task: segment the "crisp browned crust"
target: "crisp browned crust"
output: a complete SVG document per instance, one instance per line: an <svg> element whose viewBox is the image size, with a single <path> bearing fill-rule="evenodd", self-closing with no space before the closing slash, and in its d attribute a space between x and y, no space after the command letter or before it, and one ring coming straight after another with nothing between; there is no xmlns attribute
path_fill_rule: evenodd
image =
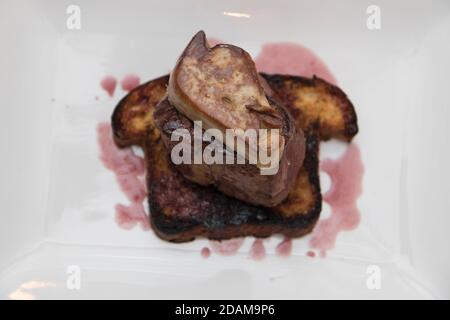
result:
<svg viewBox="0 0 450 320"><path fill-rule="evenodd" d="M228 128L233 129L257 129L261 128L260 114L277 118L276 109L269 104L259 78L254 62L246 51L238 47L227 44L220 44L209 49L204 31L200 31L191 40L179 58L171 74L168 89L168 98L172 105L191 120L201 120L206 128L215 128L223 131Z"/></svg>
<svg viewBox="0 0 450 320"><path fill-rule="evenodd" d="M289 110L296 121L298 126L306 131L317 128L321 139L326 140L330 138L337 138L347 141L351 141L358 131L357 117L353 105L344 92L339 88L317 77L309 78L294 76L261 74L267 81L272 88L281 98Z"/></svg>
<svg viewBox="0 0 450 320"><path fill-rule="evenodd" d="M204 32L200 31L191 40L179 58L170 76L168 90L168 101L182 114L193 121L202 121L204 129L219 129L224 135L226 129L257 130L267 128L280 128L282 124L282 116L268 101L254 63L249 54L241 48L227 44L220 44L210 48ZM279 143L276 147L269 144L265 147L269 153L278 151L282 154L285 144L284 137L275 132L269 132L269 139L272 134L277 134ZM220 141L229 147L234 144L234 139L228 142L223 134L224 139ZM245 143L245 138L243 134L237 133L237 139ZM239 155L248 159L248 154L244 153ZM249 145L256 153L258 148Z"/></svg>
<svg viewBox="0 0 450 320"><path fill-rule="evenodd" d="M162 142L160 132L154 125L153 112L157 103L164 97L168 76L162 77L142 85L131 92L119 103L114 112L112 119L115 141L121 147L136 145L143 147L146 156L150 214L151 222L157 235L163 239L176 242L190 241L197 237L221 239L250 235L261 237L266 237L272 234L283 234L290 237L298 237L310 232L319 216L321 208L321 198L318 171L318 134L322 138L336 137L350 140L357 131L356 116L350 102L341 90L319 79L309 79L297 77L264 75L296 120L297 124L305 130L306 141L306 155L303 166L287 199L275 208L267 208L252 206L224 195L211 187L202 187L183 178L171 164L167 156L167 151ZM311 104L301 104L306 98L307 90L300 90L304 85L313 91L315 96L320 100L320 94L327 101L319 119L313 117L302 120L307 114L305 110ZM327 117L323 114L340 109L342 119L348 119L343 122L333 121L334 117ZM315 91L315 86L321 87Z"/></svg>

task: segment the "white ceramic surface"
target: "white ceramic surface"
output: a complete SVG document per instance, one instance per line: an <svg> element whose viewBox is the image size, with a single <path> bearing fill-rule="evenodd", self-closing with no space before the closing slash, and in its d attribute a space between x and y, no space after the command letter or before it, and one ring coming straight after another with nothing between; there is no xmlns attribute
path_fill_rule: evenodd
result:
<svg viewBox="0 0 450 320"><path fill-rule="evenodd" d="M2 114L0 184L0 298L357 298L450 298L450 231L450 199L446 185L450 179L450 143L446 119L450 117L448 92L450 65L450 1L305 1L206 1L86 1L14 1L0 2L0 106ZM357 230L340 234L335 248L325 259L305 257L308 239L295 240L293 257L283 259L273 255L274 239L267 241L270 255L262 262L253 261L246 257L251 240L247 239L239 254L231 257L213 256L205 261L198 252L206 244L205 240L179 245L169 244L138 228L128 231L120 229L114 221L114 205L124 199L111 173L99 163L95 131L96 123L109 118L112 108L124 92L118 89L112 100L99 87L100 80L106 73L119 77L134 72L145 80L167 73L187 41L200 28L209 35L243 47L255 56L264 42L277 41L299 42L314 50L326 62L354 103L359 116L360 132L355 141L361 147L365 168L364 191L358 202L363 221ZM81 30L68 30L66 9L71 3L81 7ZM366 9L371 3L381 7L381 30L368 30ZM366 286L369 265L378 265L381 271L381 289L372 291ZM69 290L67 268L73 265L81 267L80 290ZM344 148L339 142L329 142L322 146L321 157L336 157ZM238 17L227 12L246 14Z"/></svg>

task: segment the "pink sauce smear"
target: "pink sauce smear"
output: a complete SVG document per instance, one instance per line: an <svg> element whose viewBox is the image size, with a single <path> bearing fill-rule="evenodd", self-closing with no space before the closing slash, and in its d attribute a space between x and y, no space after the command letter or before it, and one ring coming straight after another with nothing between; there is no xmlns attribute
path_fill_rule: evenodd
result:
<svg viewBox="0 0 450 320"><path fill-rule="evenodd" d="M121 86L123 90L128 92L139 86L140 82L140 78L137 75L133 74L127 74L121 81Z"/></svg>
<svg viewBox="0 0 450 320"><path fill-rule="evenodd" d="M341 158L337 160L326 159L321 164L321 169L330 175L332 188L323 197L326 202L330 204L333 213L330 218L319 221L313 233L310 243L311 248L320 250L320 257L326 257L326 251L334 248L337 236L341 231L354 229L359 225L360 215L356 205L356 201L361 192L362 179L364 170L359 149L352 143ZM262 50L254 61L259 72L285 74L308 77L317 76L333 84L337 84L337 80L323 61L311 50L301 45L290 43L268 43L262 46ZM315 257L314 251L309 251L306 256Z"/></svg>
<svg viewBox="0 0 450 320"><path fill-rule="evenodd" d="M251 258L254 260L258 260L256 261L263 260L266 256L266 250L262 239L255 239L250 249L249 256Z"/></svg>
<svg viewBox="0 0 450 320"><path fill-rule="evenodd" d="M105 167L119 175L127 174L142 175L145 173L145 166L144 159L135 155L131 149L119 149L113 141L111 124L107 122L99 123L97 127L98 141L100 148L100 158Z"/></svg>
<svg viewBox="0 0 450 320"><path fill-rule="evenodd" d="M246 238L236 238L234 239L218 241L212 240L211 239L210 244L211 248L213 252L219 254L219 255L228 256L236 254L242 245L245 239Z"/></svg>
<svg viewBox="0 0 450 320"><path fill-rule="evenodd" d="M200 253L203 258L209 258L211 254L211 250L207 247L203 247L205 248L202 248Z"/></svg>
<svg viewBox="0 0 450 320"><path fill-rule="evenodd" d="M354 144L350 144L341 157L335 160L331 159L326 159L322 161L320 165L321 169L329 175L331 180L331 186L328 192L324 194L323 199L331 206L331 216L326 219L319 221L313 232L310 242L311 248L320 250L321 256L325 256L326 251L334 248L337 236L341 232L355 229L359 225L360 219L360 214L356 202L362 191L362 180L364 169L359 148Z"/></svg>
<svg viewBox="0 0 450 320"><path fill-rule="evenodd" d="M103 89L107 92L110 97L112 97L113 96L117 85L117 81L115 77L111 76L106 76L101 80L100 84Z"/></svg>
<svg viewBox="0 0 450 320"><path fill-rule="evenodd" d="M256 57L255 62L257 68L259 72L284 74L307 77L311 77L315 75L333 84L338 83L326 65L316 54L309 49L298 44L288 43L268 43L263 45L261 53Z"/></svg>
<svg viewBox="0 0 450 320"><path fill-rule="evenodd" d="M115 219L118 225L125 229L131 229L138 224L140 224L143 230L150 230L150 225L149 221L148 216L145 211L142 203L132 203L131 205L127 206L121 204L117 204L115 208L116 210L116 214Z"/></svg>
<svg viewBox="0 0 450 320"><path fill-rule="evenodd" d="M121 189L131 203L128 207L121 204L116 205L116 221L123 229L132 229L136 224L140 224L145 231L150 228L148 216L144 209L143 202L146 197L146 188L144 176L145 174L145 164L144 159L135 155L131 149L119 149L115 144L112 137L112 129L109 122L98 123L97 130L97 137L100 150L100 158L105 167L114 173Z"/></svg>
<svg viewBox="0 0 450 320"><path fill-rule="evenodd" d="M291 255L292 251L292 240L288 238L287 238L278 244L275 250L276 254L280 256L287 257Z"/></svg>

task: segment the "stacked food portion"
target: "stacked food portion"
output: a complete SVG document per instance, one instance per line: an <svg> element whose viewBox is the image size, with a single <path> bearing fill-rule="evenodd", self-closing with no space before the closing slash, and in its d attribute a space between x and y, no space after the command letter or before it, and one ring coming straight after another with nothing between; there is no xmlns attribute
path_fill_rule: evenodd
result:
<svg viewBox="0 0 450 320"><path fill-rule="evenodd" d="M321 211L321 197L318 170L319 140L337 138L350 141L358 131L356 115L352 104L339 88L316 77L310 79L293 76L258 74L250 55L242 49L232 45L222 44L210 47L203 32L198 32L180 56L171 74L148 82L136 88L120 101L113 114L112 121L115 142L119 147L140 146L144 149L147 167L147 184L151 223L156 234L166 240L178 242L190 241L198 237L221 239L245 236L266 237L276 233L289 237L298 237L312 231Z"/></svg>

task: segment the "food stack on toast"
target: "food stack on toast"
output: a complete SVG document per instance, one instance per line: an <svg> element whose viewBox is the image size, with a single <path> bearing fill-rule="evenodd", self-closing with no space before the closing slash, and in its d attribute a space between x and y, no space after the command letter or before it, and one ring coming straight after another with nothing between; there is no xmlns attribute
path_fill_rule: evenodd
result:
<svg viewBox="0 0 450 320"><path fill-rule="evenodd" d="M139 146L144 150L147 169L147 185L151 224L156 234L163 239L175 242L187 242L199 237L219 240L246 236L267 237L273 234L281 234L287 237L299 237L311 232L320 214L322 200L319 179L319 141L333 138L350 141L358 131L356 114L353 105L341 89L317 77L309 78L281 75L258 74L250 56L243 49L230 45L218 45L210 47L203 32L195 35L178 60L172 73L150 81L139 86L126 95L117 105L112 116L114 140L119 147ZM279 142L269 146L267 152L276 152L279 156L276 173L268 175L261 174L261 163L229 164L175 164L170 156L175 146L172 136L179 128L194 136L194 121L201 121L204 130L213 129L223 132L227 129L275 129L276 135L269 137ZM228 151L229 141L223 140L214 141L222 146L222 152ZM235 158L248 158L248 152L239 154L238 150L231 155ZM201 147L203 151L209 146L203 141ZM243 143L248 143L247 137L242 137Z"/></svg>

